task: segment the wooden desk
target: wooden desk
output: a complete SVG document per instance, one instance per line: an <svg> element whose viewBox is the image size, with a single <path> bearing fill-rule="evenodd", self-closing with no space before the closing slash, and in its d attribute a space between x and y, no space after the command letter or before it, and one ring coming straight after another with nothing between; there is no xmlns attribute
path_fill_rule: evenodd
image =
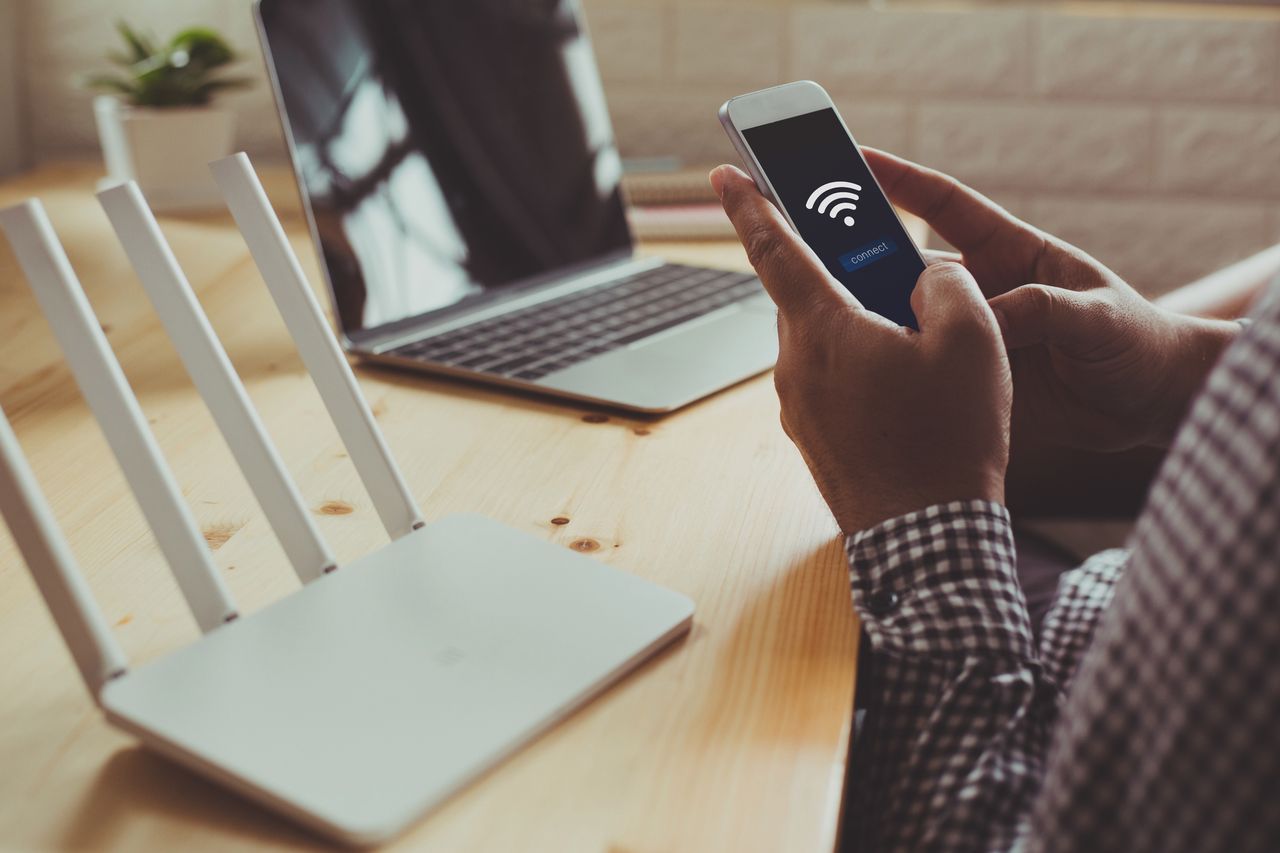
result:
<svg viewBox="0 0 1280 853"><path fill-rule="evenodd" d="M401 373L361 368L360 381L428 520L455 511L479 512L681 591L697 602L693 634L461 794L391 847L396 850L485 851L827 851L836 835L853 697L856 632L838 534L796 452L781 431L771 379L762 376L663 419L638 419ZM0 848L28 850L260 850L316 847L317 841L275 816L145 752L104 722L91 702L6 530L0 542ZM196 629L4 240L0 240L0 399L110 622L133 663L149 661L196 638ZM0 186L0 207L40 195L242 610L252 612L297 587L283 555L164 334L91 192L96 168L50 165ZM338 559L348 561L385 541L383 533L229 216L165 217L163 227ZM274 192L311 280L320 281L288 179L276 176ZM746 261L736 244L649 246L673 258L742 267Z"/></svg>

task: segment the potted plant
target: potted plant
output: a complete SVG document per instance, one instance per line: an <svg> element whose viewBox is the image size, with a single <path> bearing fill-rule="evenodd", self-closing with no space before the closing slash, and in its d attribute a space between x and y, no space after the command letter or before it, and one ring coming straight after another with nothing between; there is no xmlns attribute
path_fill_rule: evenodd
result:
<svg viewBox="0 0 1280 853"><path fill-rule="evenodd" d="M173 210L205 207L219 198L207 169L208 162L230 154L234 135L234 112L211 105L216 94L248 85L248 78L219 76L222 69L238 59L225 40L213 30L199 27L184 30L163 44L121 22L117 26L127 50L107 54L110 61L124 69L124 73L95 75L85 81L89 88L112 93L98 96L94 102L95 116L108 175L105 185L136 179L153 208Z"/></svg>

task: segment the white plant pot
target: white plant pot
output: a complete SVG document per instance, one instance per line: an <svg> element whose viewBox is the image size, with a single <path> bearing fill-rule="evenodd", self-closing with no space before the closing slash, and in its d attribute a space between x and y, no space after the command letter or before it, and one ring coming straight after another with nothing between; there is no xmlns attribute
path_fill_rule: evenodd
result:
<svg viewBox="0 0 1280 853"><path fill-rule="evenodd" d="M208 169L208 162L232 154L236 116L230 110L213 107L146 108L130 106L111 96L98 96L94 101L95 118L108 174L101 185L108 186L135 179L153 209L166 211L206 209L221 204L221 197Z"/></svg>

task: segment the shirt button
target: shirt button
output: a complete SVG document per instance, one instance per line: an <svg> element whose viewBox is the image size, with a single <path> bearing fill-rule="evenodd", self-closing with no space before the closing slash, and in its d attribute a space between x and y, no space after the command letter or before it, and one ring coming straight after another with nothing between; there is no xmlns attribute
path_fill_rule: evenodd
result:
<svg viewBox="0 0 1280 853"><path fill-rule="evenodd" d="M867 600L867 608L871 614L878 616L886 615L897 607L900 601L900 597L895 591L888 589L881 589L872 593Z"/></svg>

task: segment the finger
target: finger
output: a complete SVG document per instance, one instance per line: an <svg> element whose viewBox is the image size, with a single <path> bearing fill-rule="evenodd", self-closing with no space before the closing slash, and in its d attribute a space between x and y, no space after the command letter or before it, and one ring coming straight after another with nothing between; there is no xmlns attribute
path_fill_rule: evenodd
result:
<svg viewBox="0 0 1280 853"><path fill-rule="evenodd" d="M1099 330L1095 321L1098 310L1104 307L1096 295L1040 284L1026 284L989 300L1008 349L1016 349L1039 344L1046 344L1072 349L1087 346L1091 339L1096 340Z"/></svg>
<svg viewBox="0 0 1280 853"><path fill-rule="evenodd" d="M991 200L948 175L922 166L873 148L862 148L868 163L886 194L893 203L922 218L945 240L963 253L977 250L1004 228L1030 232L1030 228Z"/></svg>
<svg viewBox="0 0 1280 853"><path fill-rule="evenodd" d="M816 310L853 306L860 307L852 295L832 279L825 267L812 251L798 236L776 207L760 193L751 178L734 166L722 165L713 170L709 177L747 253L749 260L781 314L797 315Z"/></svg>
<svg viewBox="0 0 1280 853"><path fill-rule="evenodd" d="M941 262L928 266L920 276L910 299L922 334L931 335L949 329L983 329L993 335L998 335L997 321L971 273L963 265L953 262Z"/></svg>
<svg viewBox="0 0 1280 853"><path fill-rule="evenodd" d="M940 250L925 249L921 251L926 264L932 264L949 262L952 263L963 263L962 257L959 253Z"/></svg>

